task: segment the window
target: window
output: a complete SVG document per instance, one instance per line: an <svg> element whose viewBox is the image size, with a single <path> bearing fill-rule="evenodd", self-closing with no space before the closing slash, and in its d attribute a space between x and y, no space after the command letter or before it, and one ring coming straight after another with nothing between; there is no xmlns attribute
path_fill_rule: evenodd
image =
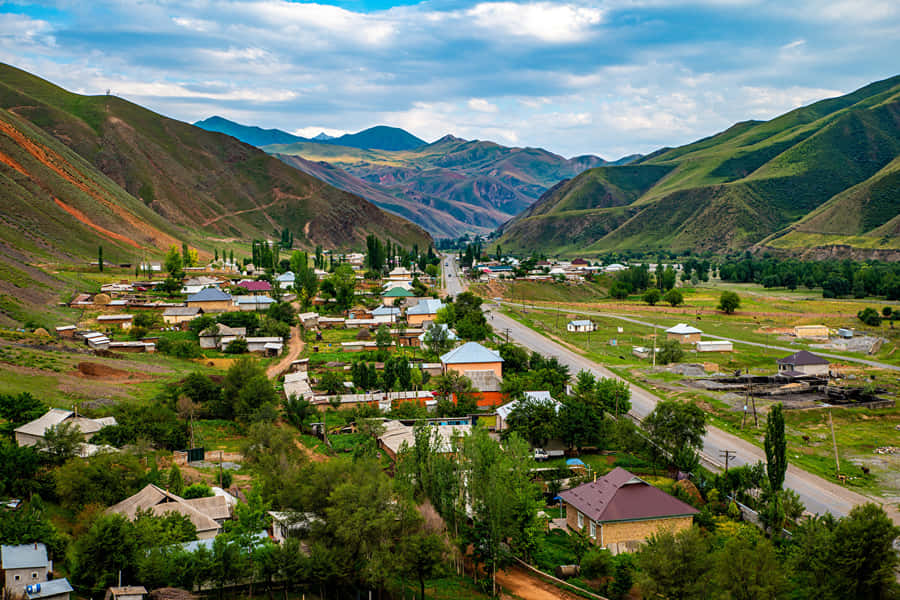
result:
<svg viewBox="0 0 900 600"><path fill-rule="evenodd" d="M596 526L595 522L591 521L589 529L591 538L596 538Z"/></svg>
<svg viewBox="0 0 900 600"><path fill-rule="evenodd" d="M584 526L584 518L583 514L579 511L577 514L577 525L579 529L583 528Z"/></svg>
<svg viewBox="0 0 900 600"><path fill-rule="evenodd" d="M20 580L20 576L18 575L14 575L14 581L18 581Z"/></svg>
<svg viewBox="0 0 900 600"><path fill-rule="evenodd" d="M34 580L38 578L38 573L36 572L32 572L31 576L32 580Z"/></svg>

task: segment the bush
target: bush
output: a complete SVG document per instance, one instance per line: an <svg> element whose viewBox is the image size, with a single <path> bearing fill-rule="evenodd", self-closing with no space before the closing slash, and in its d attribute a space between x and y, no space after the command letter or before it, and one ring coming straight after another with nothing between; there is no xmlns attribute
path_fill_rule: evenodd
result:
<svg viewBox="0 0 900 600"><path fill-rule="evenodd" d="M248 352L248 344L245 338L239 337L231 341L225 348L224 352L228 354L243 354Z"/></svg>
<svg viewBox="0 0 900 600"><path fill-rule="evenodd" d="M139 340L147 335L148 331L145 327L139 326L133 326L129 331L130 337L135 340Z"/></svg>
<svg viewBox="0 0 900 600"><path fill-rule="evenodd" d="M643 301L652 306L658 303L661 297L660 291L656 288L650 288L645 291L642 297Z"/></svg>
<svg viewBox="0 0 900 600"><path fill-rule="evenodd" d="M630 291L627 285L619 281L615 281L612 285L609 291L610 296L616 299L622 300L627 298L630 292Z"/></svg>
<svg viewBox="0 0 900 600"><path fill-rule="evenodd" d="M201 358L203 356L198 344L190 340L171 340L162 336L157 342L156 349L160 352L178 358L188 359Z"/></svg>
<svg viewBox="0 0 900 600"><path fill-rule="evenodd" d="M683 358L684 353L680 343L675 340L666 340L662 345L657 354L657 362L660 364L666 364L679 362Z"/></svg>
<svg viewBox="0 0 900 600"><path fill-rule="evenodd" d="M212 490L208 485L201 483L195 483L184 489L182 496L185 499L190 499L210 497L213 496Z"/></svg>
<svg viewBox="0 0 900 600"><path fill-rule="evenodd" d="M881 318L878 313L874 308L868 307L858 312L857 316L860 321L867 325L876 327L881 325Z"/></svg>
<svg viewBox="0 0 900 600"><path fill-rule="evenodd" d="M607 550L602 549L600 550L591 550L583 557L580 564L582 576L592 579L611 576L613 572L613 555Z"/></svg>

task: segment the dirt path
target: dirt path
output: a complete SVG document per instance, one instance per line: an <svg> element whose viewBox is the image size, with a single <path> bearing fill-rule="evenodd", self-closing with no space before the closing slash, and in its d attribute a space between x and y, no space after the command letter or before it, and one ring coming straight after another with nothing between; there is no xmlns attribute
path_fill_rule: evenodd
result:
<svg viewBox="0 0 900 600"><path fill-rule="evenodd" d="M304 347L304 343L302 339L300 327L295 325L292 329L287 355L286 353L280 361L270 366L266 372L268 378L273 379L277 377L288 368L293 361L297 359Z"/></svg>
<svg viewBox="0 0 900 600"><path fill-rule="evenodd" d="M540 579L517 567L511 567L506 570L498 572L497 581L505 593L510 594L523 600L582 600L579 596L564 591Z"/></svg>

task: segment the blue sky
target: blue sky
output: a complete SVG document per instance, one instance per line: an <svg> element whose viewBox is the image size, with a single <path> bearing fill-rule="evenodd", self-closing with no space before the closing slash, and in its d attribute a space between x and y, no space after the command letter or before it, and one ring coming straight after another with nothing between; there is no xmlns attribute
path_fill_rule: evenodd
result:
<svg viewBox="0 0 900 600"><path fill-rule="evenodd" d="M0 2L0 59L83 94L114 93L169 116L191 122L216 114L244 123L313 135L323 130L333 134L384 124L403 127L430 142L448 133L467 138L490 139L507 145L540 146L567 156L590 153L608 158L691 142L745 119L768 119L792 108L900 73L900 3L895 0L801 0L766 2L759 0L628 0L588 1L436 0L430 1L342 0L329 3L227 0Z"/></svg>

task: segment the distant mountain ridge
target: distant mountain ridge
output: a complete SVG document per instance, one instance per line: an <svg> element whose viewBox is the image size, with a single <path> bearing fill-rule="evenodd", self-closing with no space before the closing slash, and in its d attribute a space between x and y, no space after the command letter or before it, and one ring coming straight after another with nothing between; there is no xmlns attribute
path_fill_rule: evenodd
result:
<svg viewBox="0 0 900 600"><path fill-rule="evenodd" d="M599 166L549 189L536 204L500 228L503 249L589 255L624 249L656 250L731 251L747 249L811 256L843 256L900 259L900 143L900 76L871 84L845 96L824 100L789 112L769 121L745 121L717 134L678 148L664 148L624 166Z"/></svg>
<svg viewBox="0 0 900 600"><path fill-rule="evenodd" d="M291 164L336 186L362 195L381 207L411 219L434 235L445 237L456 237L464 233L486 234L527 208L549 188L562 179L570 178L587 169L608 163L600 157L585 155L568 159L539 148L511 148L487 141L461 139L452 135L447 135L434 142L406 151L365 150L337 145L339 138L328 144L309 142L269 145L262 148ZM328 170L323 169L322 164L330 165ZM292 155L303 160L291 160Z"/></svg>
<svg viewBox="0 0 900 600"><path fill-rule="evenodd" d="M218 116L214 116L194 123L194 125L206 130L227 134L253 146L261 147L273 144L288 144L298 142L311 142L337 145L361 149L386 150L390 151L409 150L425 145L425 141L400 128L385 126L377 126L355 133L334 137L321 133L313 138L305 138L277 129L264 129L254 126L243 125Z"/></svg>

